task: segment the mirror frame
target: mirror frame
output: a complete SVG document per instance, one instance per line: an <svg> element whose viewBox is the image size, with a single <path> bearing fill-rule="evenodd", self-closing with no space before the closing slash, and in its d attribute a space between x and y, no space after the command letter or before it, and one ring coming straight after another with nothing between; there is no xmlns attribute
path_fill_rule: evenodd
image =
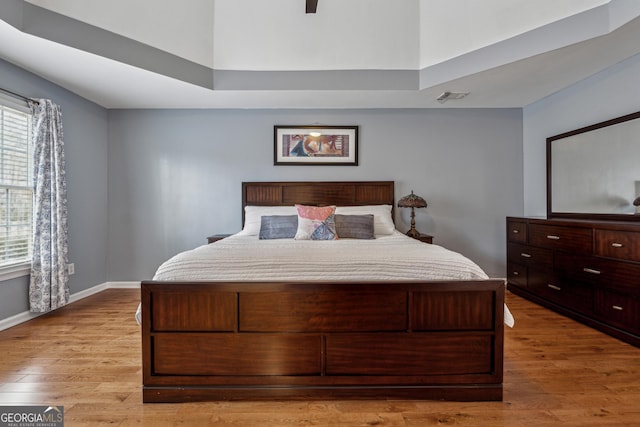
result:
<svg viewBox="0 0 640 427"><path fill-rule="evenodd" d="M554 212L552 204L552 178L551 174L552 158L551 149L554 141L595 130L640 118L640 111L629 114L605 121L550 137L546 139L547 145L547 218L559 218L580 219L601 220L624 221L640 221L640 215L626 214L592 213Z"/></svg>

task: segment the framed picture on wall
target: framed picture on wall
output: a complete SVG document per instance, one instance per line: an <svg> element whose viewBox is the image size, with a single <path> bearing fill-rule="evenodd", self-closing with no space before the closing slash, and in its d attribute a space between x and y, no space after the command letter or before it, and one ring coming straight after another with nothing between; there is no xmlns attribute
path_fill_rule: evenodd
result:
<svg viewBox="0 0 640 427"><path fill-rule="evenodd" d="M275 125L274 130L274 165L343 165L358 166L358 126L291 126Z"/></svg>

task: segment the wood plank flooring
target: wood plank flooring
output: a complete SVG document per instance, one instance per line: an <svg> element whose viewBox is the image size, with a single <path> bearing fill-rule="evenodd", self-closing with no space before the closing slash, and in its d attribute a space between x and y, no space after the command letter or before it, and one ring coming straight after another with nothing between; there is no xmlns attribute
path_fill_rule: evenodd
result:
<svg viewBox="0 0 640 427"><path fill-rule="evenodd" d="M471 403L397 400L237 402L224 402L173 404L141 404L141 380L140 331L133 317L139 298L138 290L110 289L56 311L0 333L0 405L64 405L66 426L140 426L451 426L636 426L640 425L640 350L508 293L507 302L516 319L515 329L506 329L505 341L504 401Z"/></svg>

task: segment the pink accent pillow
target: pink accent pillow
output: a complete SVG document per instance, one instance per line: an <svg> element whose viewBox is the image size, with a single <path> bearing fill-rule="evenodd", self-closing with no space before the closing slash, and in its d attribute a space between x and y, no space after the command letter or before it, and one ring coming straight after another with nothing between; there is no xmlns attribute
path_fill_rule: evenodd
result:
<svg viewBox="0 0 640 427"><path fill-rule="evenodd" d="M336 206L325 206L321 207L301 205L295 205L298 213L298 226L295 238L297 240L310 240L317 228L321 226L326 227L327 225L326 221L334 214Z"/></svg>

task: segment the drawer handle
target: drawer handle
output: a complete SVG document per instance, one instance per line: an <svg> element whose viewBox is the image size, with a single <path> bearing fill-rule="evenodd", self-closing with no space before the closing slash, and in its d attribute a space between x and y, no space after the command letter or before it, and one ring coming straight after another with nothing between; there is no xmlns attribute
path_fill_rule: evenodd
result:
<svg viewBox="0 0 640 427"><path fill-rule="evenodd" d="M555 235L548 235L546 236L548 239L555 240L560 240L560 237Z"/></svg>
<svg viewBox="0 0 640 427"><path fill-rule="evenodd" d="M520 232L518 229L514 229L513 228L512 233L517 234Z"/></svg>
<svg viewBox="0 0 640 427"><path fill-rule="evenodd" d="M623 307L616 305L614 305L613 304L612 309L620 311L624 310L623 309Z"/></svg>
<svg viewBox="0 0 640 427"><path fill-rule="evenodd" d="M583 271L588 273L595 274L601 274L601 271L589 268L583 268Z"/></svg>
<svg viewBox="0 0 640 427"><path fill-rule="evenodd" d="M531 255L527 253L521 253L521 256L527 258L532 258L532 255Z"/></svg>
<svg viewBox="0 0 640 427"><path fill-rule="evenodd" d="M518 276L519 274L519 272L518 271L514 271L512 274L515 276Z"/></svg>
<svg viewBox="0 0 640 427"><path fill-rule="evenodd" d="M547 284L548 287L554 290L559 291L561 290L561 288L557 286L551 284Z"/></svg>
<svg viewBox="0 0 640 427"><path fill-rule="evenodd" d="M623 244L619 243L612 243L611 246L617 248L622 248L623 246Z"/></svg>

